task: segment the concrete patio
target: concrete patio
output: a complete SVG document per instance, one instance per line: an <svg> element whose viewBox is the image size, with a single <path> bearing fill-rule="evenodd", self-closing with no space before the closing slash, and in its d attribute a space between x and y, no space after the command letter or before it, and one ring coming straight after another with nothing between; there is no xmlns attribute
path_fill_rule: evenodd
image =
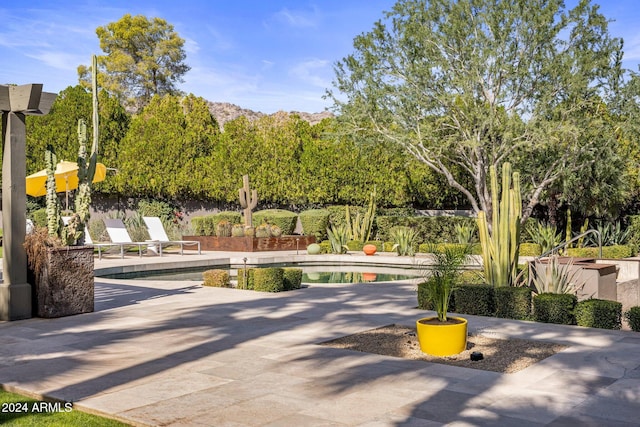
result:
<svg viewBox="0 0 640 427"><path fill-rule="evenodd" d="M415 281L368 284L314 284L299 290L277 294L218 288L203 288L198 281L120 280L96 277L95 313L56 319L33 319L0 323L0 383L10 390L74 402L76 408L104 415L137 425L216 426L527 426L637 426L640 422L640 334L628 331L612 331L469 316L470 332L478 331L496 337L512 337L559 342L570 346L565 350L515 374L504 374L328 348L316 343L388 324L412 325L427 312L416 310ZM96 273L102 274L110 269L145 269L153 263L184 265L195 262L217 265L246 257L294 259L295 253L226 254L209 252L202 255L166 255L161 258L128 256L123 260L112 256L96 262Z"/></svg>

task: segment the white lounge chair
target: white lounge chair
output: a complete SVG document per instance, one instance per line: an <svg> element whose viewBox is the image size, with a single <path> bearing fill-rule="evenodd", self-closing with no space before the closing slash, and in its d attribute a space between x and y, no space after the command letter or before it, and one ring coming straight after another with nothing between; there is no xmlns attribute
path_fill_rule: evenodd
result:
<svg viewBox="0 0 640 427"><path fill-rule="evenodd" d="M180 245L180 254L183 255L184 246L190 246L197 245L198 254L201 254L200 241L180 240L170 240L159 217L142 217L147 227L150 237L154 244L158 245L161 256L162 254L162 249L163 245L167 246L174 245Z"/></svg>
<svg viewBox="0 0 640 427"><path fill-rule="evenodd" d="M102 254L104 248L121 247L121 253L122 251L122 245L117 243L101 242L103 243L94 243L89 232L87 225L85 224L84 244L88 246L92 246L98 249L99 260L101 260ZM65 225L68 224L71 217L63 216L62 219Z"/></svg>
<svg viewBox="0 0 640 427"><path fill-rule="evenodd" d="M120 250L121 258L124 258L124 247L127 246L138 246L139 256L142 257L142 248L147 246L150 242L133 242L127 231L123 221L119 219L103 219L112 245L116 245L120 246Z"/></svg>

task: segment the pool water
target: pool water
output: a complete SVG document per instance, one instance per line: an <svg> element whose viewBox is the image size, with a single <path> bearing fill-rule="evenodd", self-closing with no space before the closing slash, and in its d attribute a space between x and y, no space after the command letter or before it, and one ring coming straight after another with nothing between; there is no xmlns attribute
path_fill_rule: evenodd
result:
<svg viewBox="0 0 640 427"><path fill-rule="evenodd" d="M362 271L355 271L356 267L349 268L344 266L335 268L328 266L319 267L291 266L303 269L302 283L356 283L385 282L418 278L420 271L400 268L388 268L372 267ZM215 267L206 268L154 271L124 273L104 276L108 278L136 280L181 281L203 281L202 272ZM229 269L232 280L237 278L237 269Z"/></svg>

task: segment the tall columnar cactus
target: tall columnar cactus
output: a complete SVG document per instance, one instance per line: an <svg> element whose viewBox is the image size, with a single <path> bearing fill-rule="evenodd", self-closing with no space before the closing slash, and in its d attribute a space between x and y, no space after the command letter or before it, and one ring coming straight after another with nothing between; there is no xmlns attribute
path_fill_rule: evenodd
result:
<svg viewBox="0 0 640 427"><path fill-rule="evenodd" d="M59 237L63 228L63 224L60 212L60 203L56 193L55 170L57 163L57 158L51 145L48 145L45 152L45 162L47 174L46 191L47 189L46 198L47 228L49 236Z"/></svg>
<svg viewBox="0 0 640 427"><path fill-rule="evenodd" d="M495 286L512 286L516 285L518 273L517 268L519 256L522 206L519 177L519 173L511 171L510 163L504 163L502 169L502 192L499 204L498 197L499 190L495 165L490 168L492 211L492 218L491 231L484 211L478 212L478 220L479 234L482 250L484 273L486 282Z"/></svg>
<svg viewBox="0 0 640 427"><path fill-rule="evenodd" d="M258 200L257 193L257 189L250 190L249 181L249 176L244 174L243 179L243 187L239 189L239 198L241 207L244 209L244 219L245 227L252 227L252 211L257 205Z"/></svg>

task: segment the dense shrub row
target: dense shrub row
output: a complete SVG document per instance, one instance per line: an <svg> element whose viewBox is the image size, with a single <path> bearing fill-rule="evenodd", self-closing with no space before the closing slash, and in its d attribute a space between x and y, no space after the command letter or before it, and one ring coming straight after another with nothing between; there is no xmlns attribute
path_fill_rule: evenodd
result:
<svg viewBox="0 0 640 427"><path fill-rule="evenodd" d="M265 292L278 292L298 289L301 287L302 275L302 269L296 268L267 267L263 268L246 268L246 278L244 269L238 269L237 276L237 287L240 289L246 289Z"/></svg>

